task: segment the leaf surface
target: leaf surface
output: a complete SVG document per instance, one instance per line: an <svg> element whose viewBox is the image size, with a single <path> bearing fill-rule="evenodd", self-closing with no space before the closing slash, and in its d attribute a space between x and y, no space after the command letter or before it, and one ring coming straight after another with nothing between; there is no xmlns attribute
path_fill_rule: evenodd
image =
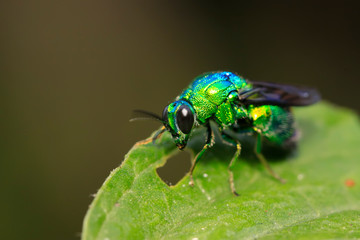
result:
<svg viewBox="0 0 360 240"><path fill-rule="evenodd" d="M288 181L284 185L271 178L261 165L249 155L241 155L233 167L236 189L242 196L234 197L229 189L227 167L233 148L222 145L217 141L213 150L205 154L194 171L195 187L188 186L189 176L184 177L177 185L170 187L161 180L156 171L158 167L163 166L168 158L177 152L170 135L166 134L154 145L150 144L132 148L125 158L121 166L112 171L97 194L89 209L84 221L82 236L83 240L102 239L235 239L271 239L276 238L287 239L295 237L299 239L318 238L322 239L337 238L360 238L360 127L358 117L350 111L323 102L314 106L294 109L301 134L296 154L269 161L274 170ZM195 150L204 141L200 130L191 143Z"/></svg>

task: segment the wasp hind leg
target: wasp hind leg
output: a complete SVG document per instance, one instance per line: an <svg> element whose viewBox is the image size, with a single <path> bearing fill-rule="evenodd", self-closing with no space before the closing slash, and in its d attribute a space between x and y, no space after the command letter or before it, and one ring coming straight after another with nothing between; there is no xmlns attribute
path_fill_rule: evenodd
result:
<svg viewBox="0 0 360 240"><path fill-rule="evenodd" d="M135 146L139 146L147 144L151 142L155 143L156 140L162 136L162 135L166 130L167 129L163 126L162 128L157 131L153 137L148 138L144 140L142 140L136 143Z"/></svg>
<svg viewBox="0 0 360 240"><path fill-rule="evenodd" d="M207 128L207 135L206 142L203 148L202 149L196 156L192 163L189 174L190 180L189 184L190 186L194 186L193 173L195 167L197 163L201 158L206 151L208 149L213 146L214 140L214 135L209 123L208 122L206 126Z"/></svg>
<svg viewBox="0 0 360 240"><path fill-rule="evenodd" d="M286 180L282 178L272 169L267 161L261 152L262 140L262 135L259 133L258 133L254 151L257 157L271 176L278 180L282 183L286 183Z"/></svg>
<svg viewBox="0 0 360 240"><path fill-rule="evenodd" d="M236 150L228 166L229 180L230 188L232 192L235 196L239 196L239 195L236 191L234 181L234 175L231 169L236 160L239 156L241 151L241 145L239 141L240 140L235 139L224 132L222 132L221 135L224 142L236 147Z"/></svg>

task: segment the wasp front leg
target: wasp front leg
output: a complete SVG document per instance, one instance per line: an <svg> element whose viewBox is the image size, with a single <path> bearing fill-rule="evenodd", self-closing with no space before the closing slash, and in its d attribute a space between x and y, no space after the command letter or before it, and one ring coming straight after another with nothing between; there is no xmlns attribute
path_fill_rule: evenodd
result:
<svg viewBox="0 0 360 240"><path fill-rule="evenodd" d="M206 142L203 148L202 149L196 156L192 163L192 166L191 166L189 175L190 179L189 185L194 186L193 173L195 167L197 163L206 151L208 149L213 146L214 140L214 134L210 126L210 122L206 124L207 130L207 135Z"/></svg>
<svg viewBox="0 0 360 240"><path fill-rule="evenodd" d="M239 195L236 191L234 183L234 175L231 169L236 160L239 156L241 151L241 145L239 141L239 140L236 139L224 132L222 132L221 135L224 142L236 147L236 150L228 166L229 180L230 187L232 192L235 196L239 196Z"/></svg>
<svg viewBox="0 0 360 240"><path fill-rule="evenodd" d="M269 173L271 175L276 179L278 180L282 183L286 183L286 180L282 178L272 169L267 161L261 152L262 140L262 135L259 133L257 133L257 137L254 151L257 157L263 165L265 168Z"/></svg>
<svg viewBox="0 0 360 240"><path fill-rule="evenodd" d="M156 140L161 137L166 130L167 129L163 126L162 128L157 131L153 137L150 137L144 140L142 140L136 143L135 146L139 146L147 144L151 142L155 143Z"/></svg>

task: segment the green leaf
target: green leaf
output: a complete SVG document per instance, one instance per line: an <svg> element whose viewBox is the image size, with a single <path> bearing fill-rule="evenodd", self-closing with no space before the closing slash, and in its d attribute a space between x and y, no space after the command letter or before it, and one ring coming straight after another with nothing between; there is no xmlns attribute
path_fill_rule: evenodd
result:
<svg viewBox="0 0 360 240"><path fill-rule="evenodd" d="M295 154L270 161L271 165L277 173L287 180L287 184L281 184L272 178L250 154L241 156L234 165L235 185L241 196L234 197L229 189L227 167L233 149L222 145L217 141L213 151L206 153L194 171L195 186L190 188L188 174L176 186L170 187L161 180L156 172L157 168L164 165L167 158L178 152L175 148L170 135L166 134L155 145L151 144L135 147L127 154L121 166L113 171L98 192L85 217L82 236L83 240L101 239L237 239L310 238L328 239L333 238L360 238L360 126L357 116L348 110L325 103L320 103L314 106L294 109L301 134L298 148ZM200 133L193 138L192 147L204 142ZM356 184L351 186L351 180Z"/></svg>

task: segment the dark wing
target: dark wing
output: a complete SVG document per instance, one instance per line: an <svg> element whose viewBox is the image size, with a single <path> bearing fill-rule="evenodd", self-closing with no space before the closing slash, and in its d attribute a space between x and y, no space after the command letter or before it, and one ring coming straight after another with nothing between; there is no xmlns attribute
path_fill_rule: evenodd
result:
<svg viewBox="0 0 360 240"><path fill-rule="evenodd" d="M253 88L249 90L239 93L239 100L241 104L250 105L266 105L289 106L305 106L310 105L315 103L321 99L320 95L315 89L279 84L263 82L249 82L252 84Z"/></svg>

